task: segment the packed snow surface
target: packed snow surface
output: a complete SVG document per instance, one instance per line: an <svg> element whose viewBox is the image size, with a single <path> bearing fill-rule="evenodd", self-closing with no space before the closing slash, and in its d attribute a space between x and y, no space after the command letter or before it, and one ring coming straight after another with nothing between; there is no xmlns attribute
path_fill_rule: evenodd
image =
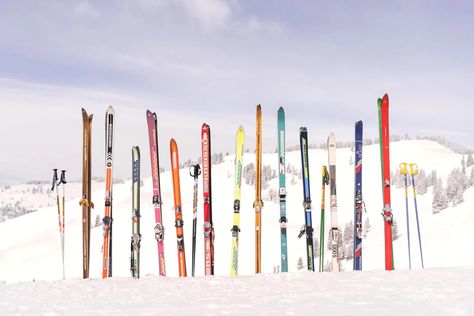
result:
<svg viewBox="0 0 474 316"><path fill-rule="evenodd" d="M139 280L129 278L95 279L84 280L78 279L70 279L63 281L41 281L0 285L0 314L5 315L88 315L92 314L97 315L365 315L472 315L474 311L474 268L439 268L420 270L323 273L298 272L294 273L231 277L225 276L188 278L147 276Z"/></svg>

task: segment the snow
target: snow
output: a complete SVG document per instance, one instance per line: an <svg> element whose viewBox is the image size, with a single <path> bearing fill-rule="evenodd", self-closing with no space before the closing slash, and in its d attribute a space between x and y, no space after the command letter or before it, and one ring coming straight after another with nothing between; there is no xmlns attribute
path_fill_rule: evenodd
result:
<svg viewBox="0 0 474 316"><path fill-rule="evenodd" d="M294 314L311 311L315 313L334 312L338 315L392 315L403 313L423 315L468 315L474 312L472 297L474 289L474 253L470 251L469 241L474 239L474 187L464 193L465 202L434 215L431 210L432 188L425 194L417 197L426 270L421 270L412 195L410 190L410 208L412 271L408 270L404 189L392 188L392 207L401 237L394 242L395 272L384 272L384 255L379 145L364 146L363 169L363 194L367 209L362 220L369 218L372 227L363 241L363 272L352 273L352 260L342 260L343 272L337 274L297 272L297 262L301 256L306 265L305 240L296 238L304 221L302 185L297 175L287 174L287 199L289 274L273 274L274 268L280 264L279 204L265 199L270 189L277 190L278 177L269 181L269 187L263 191L264 203L262 214L262 275L254 276L254 187L242 181L241 224L239 259L239 278L229 278L233 200L234 156L225 156L224 163L213 166L213 212L216 235L215 242L215 277L203 277L202 182L200 177L196 265L197 278L178 279L176 239L174 224L171 175L167 172L161 173L167 278L158 277L157 248L153 230L154 222L151 179L145 173L141 193L141 274L142 280L130 280L131 184L129 180L114 185L113 279L101 280L102 246L102 226L91 229L91 280L82 280L82 211L79 205L80 183L68 183L66 209L66 281L49 282L63 277L55 195L44 193L53 201L49 202L41 194L25 195L28 185L12 186L4 195L10 201L21 200L33 207L38 206L38 211L0 223L0 279L8 283L0 284L0 314L44 314L48 315L89 313L154 314L161 310L165 314ZM391 167L394 172L401 162L414 162L426 171L436 170L444 185L450 170L460 167L462 156L437 143L425 139L391 143ZM338 219L341 228L353 218L354 166L349 163L353 152L346 148L337 150ZM319 237L321 165L327 164L327 151L317 149L309 151L310 175L315 235ZM192 204L193 180L186 168L180 173L188 274L191 270ZM97 205L91 216L93 224L97 215L103 216L104 182L93 182L92 201ZM287 152L287 163L300 172L300 152ZM276 170L278 161L276 153L264 153L262 163ZM244 153L244 166L256 162L254 153ZM149 164L148 148L142 148L142 164ZM326 237L331 217L326 213ZM330 253L326 252L325 261L330 260ZM95 173L101 168L94 166Z"/></svg>
<svg viewBox="0 0 474 316"><path fill-rule="evenodd" d="M329 273L317 273L303 272L283 274L266 274L255 276L241 276L237 278L226 276L186 278L147 276L139 280L127 278L97 279L82 280L78 279L51 282L41 281L0 285L0 314L5 315L19 314L52 315L68 314L74 315L213 315L381 315L472 315L474 311L474 285L474 267L449 269L445 268L388 272L384 271Z"/></svg>

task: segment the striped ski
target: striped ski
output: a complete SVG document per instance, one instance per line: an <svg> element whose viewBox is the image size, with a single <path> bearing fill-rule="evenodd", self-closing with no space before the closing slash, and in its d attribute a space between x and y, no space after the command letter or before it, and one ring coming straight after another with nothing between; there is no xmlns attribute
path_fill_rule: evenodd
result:
<svg viewBox="0 0 474 316"><path fill-rule="evenodd" d="M353 270L362 270L362 215L364 207L362 192L362 162L363 140L363 121L359 121L355 123L355 169L354 216L354 237Z"/></svg>
<svg viewBox="0 0 474 316"><path fill-rule="evenodd" d="M202 159L203 187L204 215L204 222L203 226L204 234L204 261L205 275L214 275L214 233L212 217L212 197L211 174L211 134L209 124L203 123L201 131Z"/></svg>
<svg viewBox="0 0 474 316"><path fill-rule="evenodd" d="M114 132L115 115L113 107L109 106L106 112L105 119L105 168L106 172L105 205L103 224L103 236L104 234L103 250L102 278L112 277L112 226L113 222L112 211L112 186L113 179L112 175L113 167L113 154Z"/></svg>

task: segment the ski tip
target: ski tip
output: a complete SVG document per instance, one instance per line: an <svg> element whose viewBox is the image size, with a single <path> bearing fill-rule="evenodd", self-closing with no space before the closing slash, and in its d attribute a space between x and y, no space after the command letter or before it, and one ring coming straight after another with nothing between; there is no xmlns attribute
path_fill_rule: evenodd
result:
<svg viewBox="0 0 474 316"><path fill-rule="evenodd" d="M261 111L261 106L259 103L256 108L258 113L259 112Z"/></svg>
<svg viewBox="0 0 474 316"><path fill-rule="evenodd" d="M357 127L362 127L363 126L363 122L364 121L360 120L356 122L355 125Z"/></svg>
<svg viewBox="0 0 474 316"><path fill-rule="evenodd" d="M299 129L300 133L307 132L307 127L300 127Z"/></svg>
<svg viewBox="0 0 474 316"><path fill-rule="evenodd" d="M174 138L171 138L170 143L170 148L174 148L172 147L176 148L177 146L177 144Z"/></svg>
<svg viewBox="0 0 474 316"><path fill-rule="evenodd" d="M245 132L243 126L240 125L238 128L237 133L238 135L240 133L245 134Z"/></svg>
<svg viewBox="0 0 474 316"><path fill-rule="evenodd" d="M109 105L107 109L107 113L112 113L113 114L114 113L114 109L112 105Z"/></svg>
<svg viewBox="0 0 474 316"><path fill-rule="evenodd" d="M139 155L140 157L140 152L138 144L137 146L132 146L132 157L136 160L138 160Z"/></svg>
<svg viewBox="0 0 474 316"><path fill-rule="evenodd" d="M284 110L282 106L280 106L278 110L279 114L280 113L284 112Z"/></svg>
<svg viewBox="0 0 474 316"><path fill-rule="evenodd" d="M210 130L210 126L206 123L203 123L202 126L202 130Z"/></svg>
<svg viewBox="0 0 474 316"><path fill-rule="evenodd" d="M336 137L335 136L335 135L332 131L328 137L328 142L335 142Z"/></svg>
<svg viewBox="0 0 474 316"><path fill-rule="evenodd" d="M381 102L382 102L382 106L386 104L387 106L389 102L389 99L388 94L385 94L382 99Z"/></svg>
<svg viewBox="0 0 474 316"><path fill-rule="evenodd" d="M81 113L82 111L83 116L88 116L87 113L87 111L83 108L81 108Z"/></svg>

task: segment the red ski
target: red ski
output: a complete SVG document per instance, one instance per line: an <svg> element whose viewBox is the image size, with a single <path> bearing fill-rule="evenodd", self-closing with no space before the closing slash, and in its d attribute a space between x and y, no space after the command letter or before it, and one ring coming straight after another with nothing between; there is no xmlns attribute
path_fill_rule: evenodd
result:
<svg viewBox="0 0 474 316"><path fill-rule="evenodd" d="M384 219L385 245L385 270L394 270L393 255L392 230L393 216L391 206L391 190L390 167L389 140L390 142L389 125L389 99L387 94L385 94L379 106L380 106L379 112L381 144L381 152L383 196L383 210L382 214Z"/></svg>
<svg viewBox="0 0 474 316"><path fill-rule="evenodd" d="M205 275L214 275L214 234L212 218L212 207L211 184L211 159L210 155L211 151L210 136L210 126L204 123L202 126L201 136L202 146L202 163L203 185L204 215L204 259Z"/></svg>
<svg viewBox="0 0 474 316"><path fill-rule="evenodd" d="M153 203L155 211L156 226L155 227L155 237L157 241L158 247L159 274L162 276L166 275L164 251L164 230L162 218L162 210L161 194L160 179L159 162L158 149L157 126L157 118L156 113L153 113L147 109L147 120L149 139L150 149L151 167L153 191Z"/></svg>

